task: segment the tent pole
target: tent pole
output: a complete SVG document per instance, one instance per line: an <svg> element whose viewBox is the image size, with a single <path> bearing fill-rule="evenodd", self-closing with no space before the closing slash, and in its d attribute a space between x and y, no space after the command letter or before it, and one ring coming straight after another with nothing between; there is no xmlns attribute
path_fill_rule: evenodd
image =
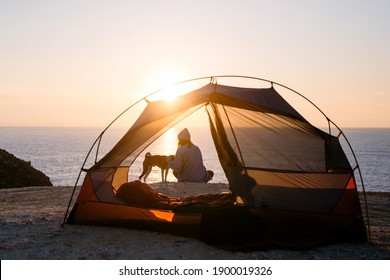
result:
<svg viewBox="0 0 390 280"><path fill-rule="evenodd" d="M97 163L98 155L99 151L102 138L103 134L101 134L99 138L97 139L99 139L98 142L97 148L95 156L95 164Z"/></svg>
<svg viewBox="0 0 390 280"><path fill-rule="evenodd" d="M62 226L65 224L69 211L75 192L77 185L81 176L81 173L86 170L84 168L87 161L93 149L98 141L100 142L100 138L101 139L103 135L103 131L96 140L95 140L87 154L81 167L77 178L71 194L67 208L62 225L60 226ZM96 153L96 158L97 156L98 150Z"/></svg>
<svg viewBox="0 0 390 280"><path fill-rule="evenodd" d="M339 133L336 138L340 138L340 136L343 136L351 152L353 157L356 164L356 166L353 170L354 173L357 168L359 176L362 188L363 197L364 201L366 216L367 226L368 240L371 241L371 233L369 217L368 204L366 194L365 187L361 170L358 162L357 157L348 139L342 130L332 121L327 117L329 133L331 136L331 125L335 125L334 126L339 132Z"/></svg>
<svg viewBox="0 0 390 280"><path fill-rule="evenodd" d="M365 187L362 174L359 163L358 162L357 157L348 139L342 130L333 122L329 120L339 131L340 133L340 135L342 135L348 145L350 149L356 164L356 166L354 170L352 171L358 170L358 172L360 179L362 187L363 199L364 199L366 214L367 226L368 238L370 242L371 240L371 233L369 217L368 204L366 194Z"/></svg>
<svg viewBox="0 0 390 280"><path fill-rule="evenodd" d="M64 216L64 219L61 225L62 228L66 222L66 220L68 216L69 210L74 196L77 185L81 175L81 173L83 170L82 168L79 173L75 184L72 191L71 196L69 200L69 201L66 212Z"/></svg>

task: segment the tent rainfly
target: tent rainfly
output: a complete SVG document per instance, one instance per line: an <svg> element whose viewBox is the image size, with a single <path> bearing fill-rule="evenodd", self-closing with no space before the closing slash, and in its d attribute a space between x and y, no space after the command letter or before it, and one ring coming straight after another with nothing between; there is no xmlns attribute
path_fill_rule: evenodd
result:
<svg viewBox="0 0 390 280"><path fill-rule="evenodd" d="M166 106L164 101L147 101L147 106L124 135L109 152L88 169L83 166L80 172L86 174L76 201L69 213L75 191L73 191L64 220L67 224L79 224L129 227L169 232L175 234L194 237L216 246L240 250L274 248L306 249L315 246L339 242L354 242L367 240L368 215L364 221L355 178L355 169L361 175L355 155L356 167L352 167L338 139L345 136L337 126L315 105L305 97L290 88L265 79L243 76L215 76L194 79L179 83L208 79L206 84L175 99L172 106ZM139 182L128 182L128 174L136 158L152 143L165 132L200 108L204 108L209 120L210 131L220 163L228 181L230 194L205 195L188 204L152 192L153 204L145 194L145 186ZM291 91L306 100L323 114L329 126L329 132L325 132L311 124L276 91L275 85ZM249 88L228 86L217 83L216 78L240 78L270 82L270 88ZM332 136L331 131L334 127L339 131L338 136ZM99 144L105 129L95 142Z"/></svg>

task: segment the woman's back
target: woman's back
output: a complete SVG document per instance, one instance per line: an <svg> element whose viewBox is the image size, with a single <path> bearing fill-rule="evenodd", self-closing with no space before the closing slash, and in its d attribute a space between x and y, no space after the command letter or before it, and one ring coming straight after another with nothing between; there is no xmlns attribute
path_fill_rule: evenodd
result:
<svg viewBox="0 0 390 280"><path fill-rule="evenodd" d="M178 170L178 182L205 182L207 175L206 169L203 164L203 160L201 152L198 146L192 144L191 147L184 145L178 148L175 158L174 165L174 170Z"/></svg>

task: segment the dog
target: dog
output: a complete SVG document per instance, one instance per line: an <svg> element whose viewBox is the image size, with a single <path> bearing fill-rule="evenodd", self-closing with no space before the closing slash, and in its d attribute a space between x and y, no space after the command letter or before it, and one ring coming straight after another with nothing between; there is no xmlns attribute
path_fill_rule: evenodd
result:
<svg viewBox="0 0 390 280"><path fill-rule="evenodd" d="M169 162L170 160L174 160L175 156L173 155L166 156L162 155L153 155L152 156L150 152L145 153L145 158L143 162L143 171L141 175L139 176L139 180L143 179L144 183L152 170L152 167L156 166L160 168L161 170L162 182L167 182L167 177L169 169Z"/></svg>

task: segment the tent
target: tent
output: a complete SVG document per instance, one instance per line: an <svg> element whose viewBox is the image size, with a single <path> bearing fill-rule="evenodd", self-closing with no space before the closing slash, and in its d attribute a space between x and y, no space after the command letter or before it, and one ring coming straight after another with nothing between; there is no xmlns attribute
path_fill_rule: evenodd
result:
<svg viewBox="0 0 390 280"><path fill-rule="evenodd" d="M151 101L145 98L147 106L116 145L90 168L82 167L81 172L86 172L79 194L70 214L65 214L65 223L108 226L121 226L162 231L198 238L208 243L225 248L244 249L287 248L301 249L337 242L353 242L367 240L366 224L360 203L355 176L356 167L352 167L340 143L340 136L346 137L331 120L313 103L295 91L278 83L259 78L240 76L216 76L193 79L189 81L208 79L206 84L177 97L172 106L167 106L164 100ZM210 131L220 163L228 181L231 194L209 195L189 199L190 204L155 193L139 182L128 182L128 175L135 160L148 146L165 132L200 108L204 108L208 116ZM287 89L307 100L324 115L329 125L329 131L325 132L310 123L280 95L275 86ZM219 84L219 80L227 77L255 80L271 83L266 87L241 87ZM335 128L340 131L335 137L330 131ZM100 143L104 130L95 143Z"/></svg>

